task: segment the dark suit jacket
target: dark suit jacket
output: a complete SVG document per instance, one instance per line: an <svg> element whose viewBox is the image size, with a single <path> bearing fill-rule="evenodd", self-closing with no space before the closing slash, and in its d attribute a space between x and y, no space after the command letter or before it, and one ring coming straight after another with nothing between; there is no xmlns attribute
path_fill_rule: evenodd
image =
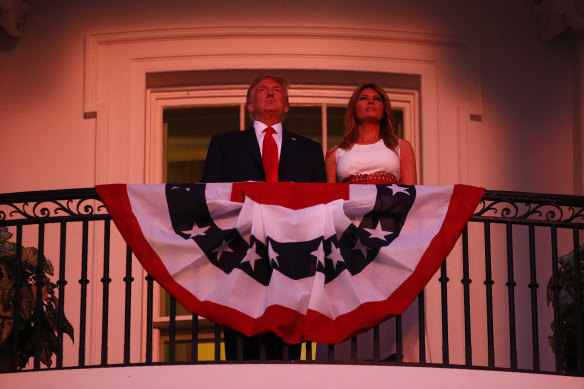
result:
<svg viewBox="0 0 584 389"><path fill-rule="evenodd" d="M202 177L202 182L227 182L262 181L266 180L259 146L254 129L250 128L244 131L236 131L219 134L212 137L209 147ZM283 129L281 153L279 160L278 181L307 182L326 182L326 178L322 148L320 144L305 137L293 134Z"/></svg>
<svg viewBox="0 0 584 389"><path fill-rule="evenodd" d="M217 182L266 181L259 145L253 127L244 131L236 131L219 134L212 137L209 147L202 177L203 183ZM306 182L326 182L325 166L321 145L313 140L283 130L281 153L279 160L278 175L279 181ZM242 336L243 349L239 350L244 360L257 360L261 357L260 344L265 344L267 359L284 359L284 348L281 339L271 332L249 338ZM229 360L237 360L237 332L228 328L224 329L226 357ZM301 344L289 345L288 359L300 359L301 351Z"/></svg>

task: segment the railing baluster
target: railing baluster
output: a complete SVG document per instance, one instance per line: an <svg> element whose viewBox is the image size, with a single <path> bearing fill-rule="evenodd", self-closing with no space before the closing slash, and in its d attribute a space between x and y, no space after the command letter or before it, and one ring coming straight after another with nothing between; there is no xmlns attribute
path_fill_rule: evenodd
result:
<svg viewBox="0 0 584 389"><path fill-rule="evenodd" d="M508 299L509 321L510 364L511 369L517 369L517 356L516 333L515 306L515 291L516 283L514 279L513 235L512 224L507 221L506 226L507 254L507 281L506 285L508 289Z"/></svg>
<svg viewBox="0 0 584 389"><path fill-rule="evenodd" d="M244 346L243 335L239 333L236 333L235 335L237 346L236 359L241 362L244 358ZM224 330L224 335L225 333L225 328Z"/></svg>
<svg viewBox="0 0 584 389"><path fill-rule="evenodd" d="M558 271L558 259L557 236L557 230L556 226L551 226L551 245L552 267L552 273L551 288L553 295L552 303L554 320L553 324L552 333L555 340L553 347L555 359L555 364L556 372L561 372L560 342L556 340L560 339L562 331L562 327L559 314L560 314L559 302Z"/></svg>
<svg viewBox="0 0 584 389"><path fill-rule="evenodd" d="M170 295L169 310L169 343L168 347L169 357L169 361L172 365L176 360L176 299Z"/></svg>
<svg viewBox="0 0 584 389"><path fill-rule="evenodd" d="M192 315L191 326L191 343L192 347L191 354L191 358L192 362L197 362L198 360L198 343L199 345L198 336L198 329L199 325L198 320L198 315L194 314Z"/></svg>
<svg viewBox="0 0 584 389"><path fill-rule="evenodd" d="M425 336L426 332L425 311L425 305L424 290L422 290L417 299L418 303L418 319L419 357L419 364L426 364L426 349Z"/></svg>
<svg viewBox="0 0 584 389"><path fill-rule="evenodd" d="M126 265L125 276L123 280L125 284L125 304L124 337L124 365L130 365L131 325L131 305L132 283L135 280L132 276L132 252L130 247L126 245Z"/></svg>
<svg viewBox="0 0 584 389"><path fill-rule="evenodd" d="M78 363L80 367L85 366L86 319L87 301L87 286L89 282L87 277L88 267L88 220L84 219L82 223L82 256L81 265L82 263L81 276L79 282L81 286L80 291L80 319L79 342L79 352Z"/></svg>
<svg viewBox="0 0 584 389"><path fill-rule="evenodd" d="M493 306L492 287L494 283L492 278L491 247L491 241L490 224L488 221L484 223L485 249L485 273L486 299L487 320L488 362L488 367L495 367L494 343L493 326Z"/></svg>
<svg viewBox="0 0 584 389"><path fill-rule="evenodd" d="M215 329L214 350L214 358L217 363L221 360L221 328L222 327L217 324L215 324Z"/></svg>
<svg viewBox="0 0 584 389"><path fill-rule="evenodd" d="M447 284L449 281L447 274L446 261L441 266L441 277L438 279L441 284L441 304L442 338L442 363L445 365L449 365L449 345L448 322L448 301Z"/></svg>
<svg viewBox="0 0 584 389"><path fill-rule="evenodd" d="M17 224L16 229L16 244L15 255L16 259L15 268L15 290L13 310L14 324L14 330L12 331L14 352L11 369L14 370L18 368L19 360L21 357L20 344L20 326L21 306L23 282L23 275L21 270L22 262L22 224Z"/></svg>
<svg viewBox="0 0 584 389"><path fill-rule="evenodd" d="M147 303L146 326L146 364L152 364L153 356L153 288L154 279L149 273L145 278L147 282Z"/></svg>
<svg viewBox="0 0 584 389"><path fill-rule="evenodd" d="M577 362L577 371L579 375L584 376L584 322L582 300L582 288L580 248L579 229L576 227L573 228L574 254L574 290L576 305L576 311L575 315L576 321L575 325L576 329L577 353L578 351Z"/></svg>
<svg viewBox="0 0 584 389"><path fill-rule="evenodd" d="M312 342L308 341L306 341L304 342L305 348L306 361L311 361L313 360L312 351Z"/></svg>
<svg viewBox="0 0 584 389"><path fill-rule="evenodd" d="M472 281L469 276L469 258L468 235L468 228L466 225L462 234L463 256L463 278L461 281L463 285L464 301L464 312L465 334L465 364L468 366L472 366L472 345L471 328L470 315L471 317L470 308L470 284Z"/></svg>
<svg viewBox="0 0 584 389"><path fill-rule="evenodd" d="M63 368L63 362L64 320L65 316L64 312L65 302L65 286L68 284L65 278L66 260L66 246L67 224L65 221L61 221L60 226L60 248L59 271L59 275L57 283L58 289L58 322L57 327L58 329L57 334L58 338L57 355L57 368Z"/></svg>
<svg viewBox="0 0 584 389"><path fill-rule="evenodd" d="M402 316L398 314L395 318L395 324L396 324L395 328L396 334L395 333L396 339L396 362L399 363L403 362L403 348L402 325Z"/></svg>
<svg viewBox="0 0 584 389"><path fill-rule="evenodd" d="M103 276L101 280L103 288L102 299L102 318L101 341L101 365L103 366L107 365L108 355L108 345L109 303L109 286L111 282L109 266L110 266L110 239L111 219L108 215L104 222L104 253Z"/></svg>
<svg viewBox="0 0 584 389"><path fill-rule="evenodd" d="M528 286L531 291L531 311L532 333L532 350L533 370L537 372L540 370L539 343L539 335L537 297L537 289L539 286L537 282L536 271L535 237L534 225L530 224L528 229L529 231L529 247L530 269L530 283Z"/></svg>
<svg viewBox="0 0 584 389"><path fill-rule="evenodd" d="M358 353L357 336L353 336L350 340L351 354L351 361L354 362L358 360Z"/></svg>
<svg viewBox="0 0 584 389"><path fill-rule="evenodd" d="M40 370L43 335L42 335L44 323L43 316L43 294L45 285L44 264L44 251L45 229L45 223L40 221L38 232L38 252L36 268L35 281L36 290L35 307L34 341L34 370Z"/></svg>
<svg viewBox="0 0 584 389"><path fill-rule="evenodd" d="M373 351L374 355L373 356L373 360L376 362L380 361L380 329L379 325L378 325L374 327L373 332Z"/></svg>

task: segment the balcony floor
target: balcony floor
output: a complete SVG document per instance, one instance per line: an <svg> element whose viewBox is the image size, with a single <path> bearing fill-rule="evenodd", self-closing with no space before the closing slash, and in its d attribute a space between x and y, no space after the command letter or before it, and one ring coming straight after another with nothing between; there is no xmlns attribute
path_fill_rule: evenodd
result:
<svg viewBox="0 0 584 389"><path fill-rule="evenodd" d="M33 371L3 374L0 379L0 388L30 388L38 386L41 382L44 388L119 388L136 389L186 386L190 387L219 388L277 388L281 389L316 388L320 389L333 388L352 388L385 389L389 387L447 389L466 388L480 389L503 388L519 388L542 389L556 388L569 389L584 389L584 378L541 374L517 373L480 370L454 369L423 367L354 365L267 364L224 364L222 365L193 365L120 367Z"/></svg>

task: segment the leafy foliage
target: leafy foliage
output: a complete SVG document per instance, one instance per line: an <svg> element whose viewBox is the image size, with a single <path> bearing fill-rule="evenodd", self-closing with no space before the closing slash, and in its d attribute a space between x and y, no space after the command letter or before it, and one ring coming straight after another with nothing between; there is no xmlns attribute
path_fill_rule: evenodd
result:
<svg viewBox="0 0 584 389"><path fill-rule="evenodd" d="M40 342L41 351L40 360L46 367L51 367L53 354L58 353L58 325L59 321L58 308L58 298L55 292L57 285L51 281L49 277L54 275L54 269L52 263L43 256L39 256L38 249L31 247L21 247L21 258L17 258L17 245L13 242L7 241L13 236L6 227L0 227L0 352L12 352L9 344L15 331L15 312L18 317L19 348L16 352L16 368L21 369L27 365L29 359L35 355L36 343ZM62 318L64 332L73 340L74 336L74 329L64 314ZM36 275L40 259L42 268L42 279ZM15 309L14 304L18 289L20 303ZM40 300L37 301L38 287L41 287ZM37 336L37 329L40 325L40 340ZM17 272L19 279L20 288L17 288Z"/></svg>
<svg viewBox="0 0 584 389"><path fill-rule="evenodd" d="M547 301L548 305L552 303L556 292L559 301L558 324L551 323L551 327L553 331L553 335L549 337L551 347L555 350L555 345L557 341L559 353L555 357L559 359L561 370L566 373L573 374L577 373L578 350L577 313L579 304L581 312L584 307L584 294L580 293L580 301L577 301L576 291L578 287L576 273L576 253L574 251L558 258L557 280L557 284L554 288L553 278L550 278L547 287ZM578 248L579 268L579 279L581 283L584 279L584 244Z"/></svg>

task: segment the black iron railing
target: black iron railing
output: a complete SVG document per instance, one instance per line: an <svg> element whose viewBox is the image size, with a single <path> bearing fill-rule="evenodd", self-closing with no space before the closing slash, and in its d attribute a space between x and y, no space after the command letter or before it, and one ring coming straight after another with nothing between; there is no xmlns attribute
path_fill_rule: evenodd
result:
<svg viewBox="0 0 584 389"><path fill-rule="evenodd" d="M584 330L582 284L584 256L584 197L488 191L466 228L458 245L411 309L414 320L406 316L393 319L389 332L382 324L366 334L349 340L347 347L305 344L302 359L307 361L418 365L566 374L584 376ZM172 297L166 305L153 279L145 274L120 237L94 189L84 189L0 194L0 303L0 369L10 370L168 363L222 363L222 332L220 327L194 315L183 312Z"/></svg>

